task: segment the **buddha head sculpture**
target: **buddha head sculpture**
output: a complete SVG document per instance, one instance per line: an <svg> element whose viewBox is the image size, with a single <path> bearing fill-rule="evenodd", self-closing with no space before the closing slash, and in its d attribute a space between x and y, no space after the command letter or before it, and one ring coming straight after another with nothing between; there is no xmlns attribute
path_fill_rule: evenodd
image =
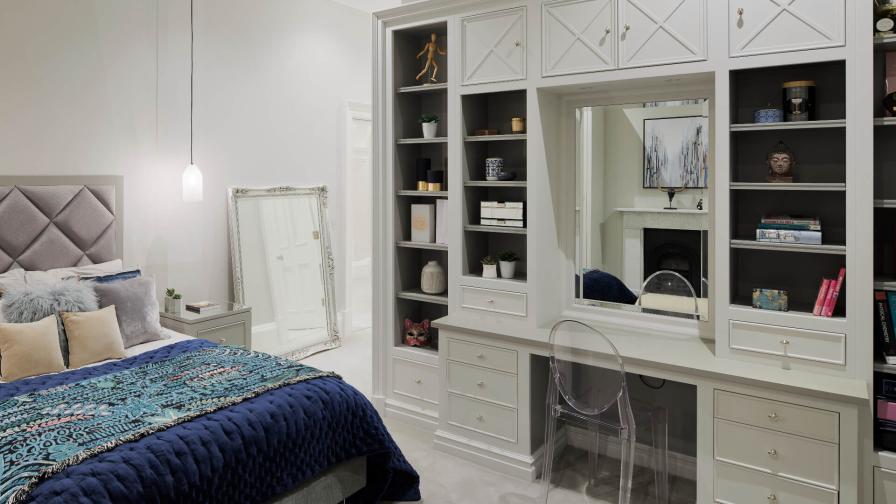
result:
<svg viewBox="0 0 896 504"><path fill-rule="evenodd" d="M793 152L781 140L767 156L768 178L768 182L793 182L793 169L795 168L796 162Z"/></svg>

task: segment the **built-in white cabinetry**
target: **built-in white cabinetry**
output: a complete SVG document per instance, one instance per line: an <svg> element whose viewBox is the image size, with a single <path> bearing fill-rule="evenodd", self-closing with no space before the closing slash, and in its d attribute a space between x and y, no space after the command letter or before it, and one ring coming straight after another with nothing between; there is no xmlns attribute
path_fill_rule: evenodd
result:
<svg viewBox="0 0 896 504"><path fill-rule="evenodd" d="M461 18L462 68L462 84L473 84L526 79L526 8L520 7L511 9L465 17Z"/></svg>
<svg viewBox="0 0 896 504"><path fill-rule="evenodd" d="M878 467L874 467L874 504L888 504L896 502L896 472Z"/></svg>
<svg viewBox="0 0 896 504"><path fill-rule="evenodd" d="M732 57L790 51L796 51L841 46L845 45L845 0L729 0L729 29L730 53Z"/></svg>
<svg viewBox="0 0 896 504"><path fill-rule="evenodd" d="M549 76L633 67L706 60L706 0L682 0L674 2L655 0L560 0L544 3L542 17L542 47L543 76Z"/></svg>

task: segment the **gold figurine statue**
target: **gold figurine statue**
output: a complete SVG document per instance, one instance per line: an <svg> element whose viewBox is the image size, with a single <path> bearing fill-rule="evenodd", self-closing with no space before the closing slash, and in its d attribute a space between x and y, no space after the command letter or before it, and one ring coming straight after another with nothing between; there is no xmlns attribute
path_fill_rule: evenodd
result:
<svg viewBox="0 0 896 504"><path fill-rule="evenodd" d="M439 47L437 41L438 37L436 33L431 33L431 42L427 42L421 52L417 54L416 58L419 60L423 54L427 54L426 64L420 73L416 76L416 80L420 81L423 76L432 68L432 73L429 79L433 83L438 82L436 78L439 69L435 60L436 54L446 56L447 52Z"/></svg>

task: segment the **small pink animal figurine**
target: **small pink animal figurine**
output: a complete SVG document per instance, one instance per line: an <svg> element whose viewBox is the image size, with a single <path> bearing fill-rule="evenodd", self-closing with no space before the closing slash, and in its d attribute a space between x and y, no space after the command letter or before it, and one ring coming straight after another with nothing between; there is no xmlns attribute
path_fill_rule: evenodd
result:
<svg viewBox="0 0 896 504"><path fill-rule="evenodd" d="M404 339L406 346L427 347L430 343L430 338L429 334L430 322L428 319L418 323L413 322L410 318L406 318L404 322L405 334Z"/></svg>

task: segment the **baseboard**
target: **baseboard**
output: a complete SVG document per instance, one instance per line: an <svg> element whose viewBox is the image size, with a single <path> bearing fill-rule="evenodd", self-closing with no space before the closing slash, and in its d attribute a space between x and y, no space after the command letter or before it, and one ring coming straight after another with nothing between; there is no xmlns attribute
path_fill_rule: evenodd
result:
<svg viewBox="0 0 896 504"><path fill-rule="evenodd" d="M534 481L537 476L534 457L529 456L504 450L443 430L437 430L434 435L433 443L436 449L473 462L502 474L528 481Z"/></svg>
<svg viewBox="0 0 896 504"><path fill-rule="evenodd" d="M408 423L423 430L434 432L438 426L438 418L437 413L425 410L390 399L385 399L382 411L386 417Z"/></svg>

